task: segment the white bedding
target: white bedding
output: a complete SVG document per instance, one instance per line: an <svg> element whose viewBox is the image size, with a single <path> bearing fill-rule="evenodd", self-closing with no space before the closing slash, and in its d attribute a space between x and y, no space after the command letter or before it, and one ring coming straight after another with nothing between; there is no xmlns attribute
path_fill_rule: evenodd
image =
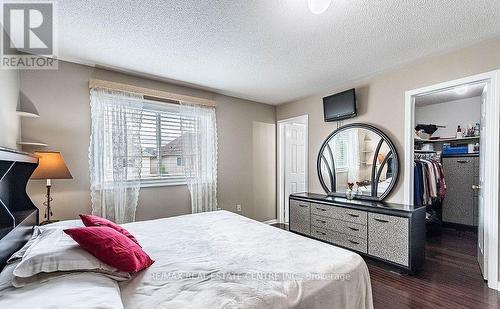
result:
<svg viewBox="0 0 500 309"><path fill-rule="evenodd" d="M371 286L367 266L359 254L266 225L226 211L214 212L126 224L125 228L135 235L145 250L156 261L153 265L131 281L121 282L122 300L125 308L315 308L373 308ZM294 278L287 280L258 280L254 277L265 274L269 277L283 275L307 276L308 274L343 275L346 280L313 280ZM200 277L196 278L177 278L190 273ZM240 278L227 278L231 274Z"/></svg>
<svg viewBox="0 0 500 309"><path fill-rule="evenodd" d="M42 278L48 279L46 274L51 274L63 272L85 271L102 273L118 281L128 280L131 278L131 274L119 270L104 263L82 248L70 237L64 233L64 227L52 226L35 227L34 233L36 238L31 242L31 246L24 253L21 260L13 273L15 277L13 284L17 288L33 282L37 282Z"/></svg>
<svg viewBox="0 0 500 309"><path fill-rule="evenodd" d="M6 266L0 275L0 308L17 309L35 308L40 309L46 309L63 308L67 309L86 308L117 309L124 308L120 296L120 290L116 281L100 274L83 272L84 273L73 273L60 276L44 282L20 288L14 288L11 283L13 277L12 273L14 268L18 262Z"/></svg>
<svg viewBox="0 0 500 309"><path fill-rule="evenodd" d="M76 273L31 286L16 289L5 283L11 264L0 274L0 308L122 308L170 308L360 308L373 308L370 279L366 265L359 254L266 225L226 211L214 212L133 223L122 225L137 238L145 251L156 261L151 267L140 273L132 280L118 283L107 277L94 273ZM316 279L309 278L314 274Z"/></svg>
<svg viewBox="0 0 500 309"><path fill-rule="evenodd" d="M392 176L391 178L387 178L387 179L383 181L378 183L377 192L377 193L379 196L385 192L388 188L390 185L392 181ZM371 186L369 185L365 186L359 187L358 186L359 194L366 195L371 195Z"/></svg>

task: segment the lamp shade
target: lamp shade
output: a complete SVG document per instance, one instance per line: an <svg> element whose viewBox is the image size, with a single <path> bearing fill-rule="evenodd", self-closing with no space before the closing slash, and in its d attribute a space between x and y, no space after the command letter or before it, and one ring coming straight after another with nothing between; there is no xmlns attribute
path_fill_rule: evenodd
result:
<svg viewBox="0 0 500 309"><path fill-rule="evenodd" d="M63 157L60 152L38 151L33 154L39 158L39 165L32 174L31 179L71 179L73 178L65 163Z"/></svg>

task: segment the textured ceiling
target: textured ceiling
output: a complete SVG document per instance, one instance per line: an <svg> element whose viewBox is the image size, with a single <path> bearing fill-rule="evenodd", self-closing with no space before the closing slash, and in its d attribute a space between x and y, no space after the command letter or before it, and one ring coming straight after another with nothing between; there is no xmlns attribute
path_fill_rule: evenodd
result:
<svg viewBox="0 0 500 309"><path fill-rule="evenodd" d="M184 0L174 1L66 0L58 1L59 17L59 53L61 59L95 65L100 65L195 85L225 94L271 104L279 104L336 87L356 79L412 61L420 57L454 49L495 36L500 35L500 0L377 0L332 0L332 4L326 12L318 16L308 11L307 0Z"/></svg>

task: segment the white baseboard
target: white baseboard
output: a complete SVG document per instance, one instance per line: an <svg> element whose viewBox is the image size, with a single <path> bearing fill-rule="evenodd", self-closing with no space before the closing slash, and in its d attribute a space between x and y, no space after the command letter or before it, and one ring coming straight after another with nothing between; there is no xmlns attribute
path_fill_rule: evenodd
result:
<svg viewBox="0 0 500 309"><path fill-rule="evenodd" d="M276 219L270 219L272 220L263 221L262 223L271 225L272 224L278 223L278 220Z"/></svg>

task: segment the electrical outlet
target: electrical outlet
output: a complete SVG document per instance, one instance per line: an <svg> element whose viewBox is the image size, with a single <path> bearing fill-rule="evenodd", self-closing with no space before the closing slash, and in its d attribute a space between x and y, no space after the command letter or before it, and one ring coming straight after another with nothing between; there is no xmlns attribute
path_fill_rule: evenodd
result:
<svg viewBox="0 0 500 309"><path fill-rule="evenodd" d="M241 212L242 210L242 208L240 204L237 204L236 206L236 210L237 212Z"/></svg>

